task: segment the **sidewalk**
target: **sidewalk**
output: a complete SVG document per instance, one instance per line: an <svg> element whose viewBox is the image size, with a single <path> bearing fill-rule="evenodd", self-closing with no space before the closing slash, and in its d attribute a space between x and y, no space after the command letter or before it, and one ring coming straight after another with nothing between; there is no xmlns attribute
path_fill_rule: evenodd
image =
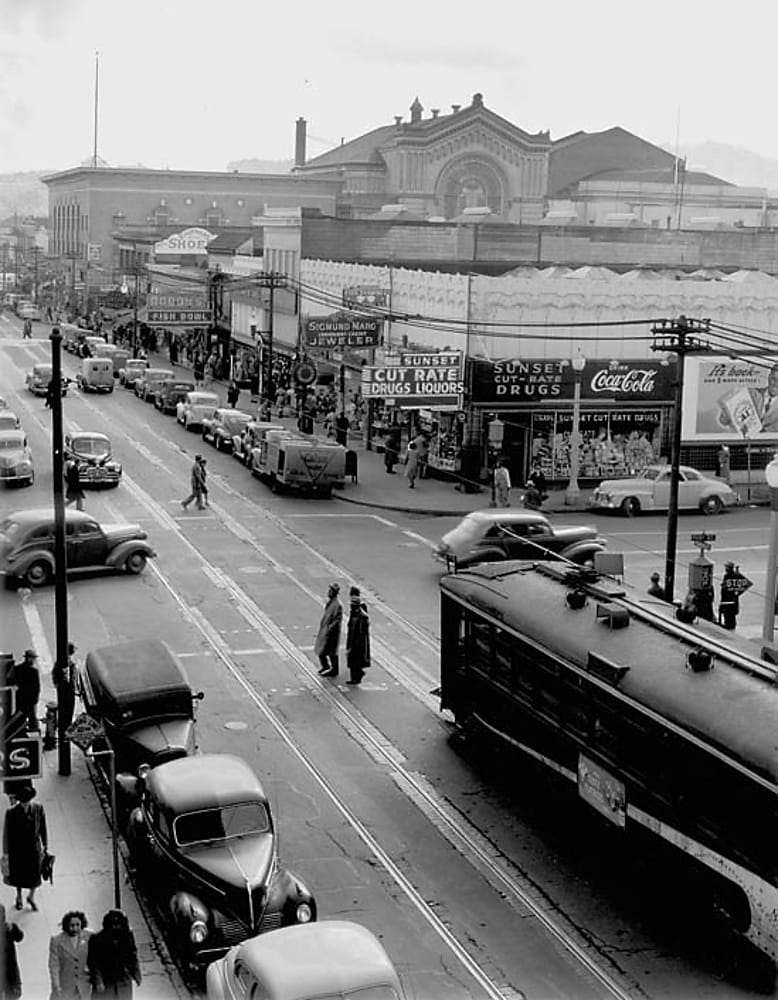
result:
<svg viewBox="0 0 778 1000"><path fill-rule="evenodd" d="M44 753L43 776L34 782L37 792L36 801L45 806L50 852L56 856L53 887L46 881L36 893L37 913L32 912L26 904L21 912L14 909L15 890L4 885L3 898L7 920L14 922L24 931L24 939L17 946L24 998L43 1000L49 996L48 951L50 937L59 932L62 916L70 910L81 910L86 914L90 929L99 930L104 912L113 907L113 875L110 824L103 812L88 774L84 755L72 746L72 774L68 777L58 776L57 750ZM177 1000L190 994L172 982L154 942L131 885L125 881L125 869L120 855L122 909L127 915L137 943L143 981L141 988L134 991L138 1000Z"/></svg>

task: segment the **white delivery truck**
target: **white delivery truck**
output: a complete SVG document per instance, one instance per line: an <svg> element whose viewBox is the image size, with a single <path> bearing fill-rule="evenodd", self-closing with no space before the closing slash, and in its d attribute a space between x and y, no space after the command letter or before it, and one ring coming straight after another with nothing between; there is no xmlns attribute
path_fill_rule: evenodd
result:
<svg viewBox="0 0 778 1000"><path fill-rule="evenodd" d="M346 448L331 441L318 439L287 430L271 430L266 433L259 450L252 453L252 472L261 479L268 482L273 492L281 488L319 495L330 495L334 486L343 487L345 479Z"/></svg>

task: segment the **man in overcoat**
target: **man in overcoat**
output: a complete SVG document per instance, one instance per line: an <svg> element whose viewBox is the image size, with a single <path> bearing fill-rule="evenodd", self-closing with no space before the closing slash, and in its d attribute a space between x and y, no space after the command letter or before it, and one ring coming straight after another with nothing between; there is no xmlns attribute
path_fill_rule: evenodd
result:
<svg viewBox="0 0 778 1000"><path fill-rule="evenodd" d="M341 587L336 583L332 583L329 588L326 602L315 643L314 650L319 659L321 666L319 674L323 676L337 676L339 671L339 658L338 653L343 613L343 609L338 596Z"/></svg>

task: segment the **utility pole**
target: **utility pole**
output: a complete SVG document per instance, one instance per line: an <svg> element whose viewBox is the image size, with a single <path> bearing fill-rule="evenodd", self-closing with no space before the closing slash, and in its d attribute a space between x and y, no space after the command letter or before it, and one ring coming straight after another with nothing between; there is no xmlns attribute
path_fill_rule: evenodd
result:
<svg viewBox="0 0 778 1000"><path fill-rule="evenodd" d="M52 370L51 401L52 423L52 458L54 526L56 665L60 676L67 676L68 650L67 561L65 531L65 510L63 490L64 471L63 448L61 333L59 326L54 326L50 335ZM58 693L58 773L62 776L69 776L71 772L70 742L65 733L68 723L62 702L64 685L60 683L57 687Z"/></svg>
<svg viewBox="0 0 778 1000"><path fill-rule="evenodd" d="M37 245L33 248L34 268L34 283L33 300L36 305L38 304L38 273L40 249Z"/></svg>
<svg viewBox="0 0 778 1000"><path fill-rule="evenodd" d="M709 343L703 343L697 335L709 333L709 319L693 320L681 315L675 320L663 321L652 328L653 342L651 350L677 354L677 373L671 435L671 449L670 462L671 468L670 491L667 524L667 539L664 588L666 601L672 603L674 595L678 522L678 499L685 358L687 354L711 350Z"/></svg>
<svg viewBox="0 0 778 1000"><path fill-rule="evenodd" d="M285 275L269 272L258 277L259 287L268 289L269 293L268 302L268 323L266 336L263 340L264 347L263 354L263 379L262 394L272 405L274 387L272 378L273 360L274 312L274 292L276 288L286 287L287 279Z"/></svg>

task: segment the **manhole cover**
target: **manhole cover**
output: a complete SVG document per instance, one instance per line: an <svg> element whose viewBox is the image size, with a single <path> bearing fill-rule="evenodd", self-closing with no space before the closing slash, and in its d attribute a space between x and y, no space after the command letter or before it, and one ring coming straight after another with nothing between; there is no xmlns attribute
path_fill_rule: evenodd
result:
<svg viewBox="0 0 778 1000"><path fill-rule="evenodd" d="M225 729L233 731L242 731L248 729L248 724L242 721L228 721L225 725Z"/></svg>

